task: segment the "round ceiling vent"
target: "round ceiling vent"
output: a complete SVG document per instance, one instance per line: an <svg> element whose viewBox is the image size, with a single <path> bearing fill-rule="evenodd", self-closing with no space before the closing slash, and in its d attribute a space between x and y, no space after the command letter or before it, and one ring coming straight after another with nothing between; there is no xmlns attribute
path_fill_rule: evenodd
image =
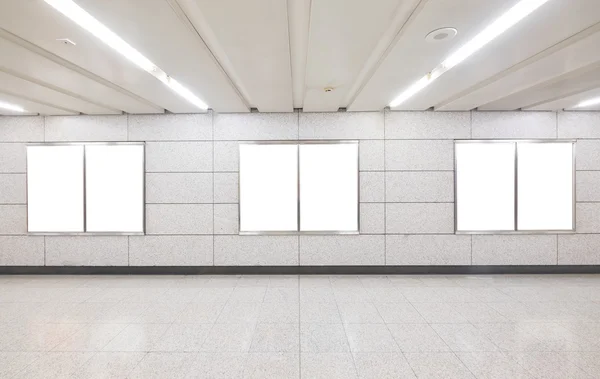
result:
<svg viewBox="0 0 600 379"><path fill-rule="evenodd" d="M429 33L425 38L426 41L435 43L436 42L448 41L457 35L457 29L449 27L437 29Z"/></svg>

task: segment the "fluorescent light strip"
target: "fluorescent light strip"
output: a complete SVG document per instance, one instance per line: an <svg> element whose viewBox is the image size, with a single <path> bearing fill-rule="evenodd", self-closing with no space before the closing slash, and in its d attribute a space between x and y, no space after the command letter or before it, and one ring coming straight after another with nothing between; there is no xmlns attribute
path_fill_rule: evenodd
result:
<svg viewBox="0 0 600 379"><path fill-rule="evenodd" d="M596 97L598 98L594 98L584 101L581 102L574 107L578 108L588 107L590 106L599 105L600 103L600 97Z"/></svg>
<svg viewBox="0 0 600 379"><path fill-rule="evenodd" d="M522 0L511 8L458 50L447 58L440 64L430 72L399 95L388 105L391 107L395 107L399 105L433 82L437 78L463 61L517 23L544 4L550 0Z"/></svg>
<svg viewBox="0 0 600 379"><path fill-rule="evenodd" d="M26 111L23 107L16 105L8 103L2 102L0 102L0 108L16 112L24 113Z"/></svg>
<svg viewBox="0 0 600 379"><path fill-rule="evenodd" d="M44 1L81 27L123 56L128 60L143 70L147 72L168 86L169 88L192 104L203 110L208 109L208 105L195 95L188 89L176 81L137 50L130 45L74 2L71 0L46 0Z"/></svg>

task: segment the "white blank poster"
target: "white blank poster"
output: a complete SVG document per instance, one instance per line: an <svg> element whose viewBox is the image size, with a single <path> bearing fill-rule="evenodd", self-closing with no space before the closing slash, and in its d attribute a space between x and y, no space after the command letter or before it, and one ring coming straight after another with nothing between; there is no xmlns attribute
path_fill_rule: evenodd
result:
<svg viewBox="0 0 600 379"><path fill-rule="evenodd" d="M298 167L298 146L289 144L240 144L240 170L239 174L240 196L240 232L298 231L298 214L297 203L298 187L297 183Z"/></svg>
<svg viewBox="0 0 600 379"><path fill-rule="evenodd" d="M300 145L300 231L341 231L358 232L358 143L348 143L346 144L314 144Z"/></svg>
<svg viewBox="0 0 600 379"><path fill-rule="evenodd" d="M87 232L107 232L140 233L144 231L143 219L144 213L144 145L87 145L85 154L86 174L86 222Z"/></svg>
<svg viewBox="0 0 600 379"><path fill-rule="evenodd" d="M456 168L456 187L457 231L514 231L515 171L515 143L509 142L507 143L459 143L455 144Z"/></svg>
<svg viewBox="0 0 600 379"><path fill-rule="evenodd" d="M28 232L57 232L72 233L84 231L83 195L84 191L83 166L83 156L84 150L83 146L68 146L55 145L51 146L27 146L27 155Z"/></svg>
<svg viewBox="0 0 600 379"><path fill-rule="evenodd" d="M572 230L573 226L573 144L569 142L551 143L518 143L518 230Z"/></svg>

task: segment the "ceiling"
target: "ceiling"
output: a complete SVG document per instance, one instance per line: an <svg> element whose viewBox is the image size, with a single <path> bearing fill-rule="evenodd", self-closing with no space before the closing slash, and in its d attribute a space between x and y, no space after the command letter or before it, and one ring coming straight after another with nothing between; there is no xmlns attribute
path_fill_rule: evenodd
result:
<svg viewBox="0 0 600 379"><path fill-rule="evenodd" d="M513 0L99 0L74 0L84 9L190 90L217 112L291 112L295 107L307 112L382 110L397 95L436 66L518 1ZM600 0L550 0L530 15L424 89L394 109L450 111L469 110L570 110L581 101L600 96ZM191 113L202 112L152 76L131 63L42 0L1 0L0 5L0 101L21 105L30 114L56 115L83 114L106 114ZM455 27L459 32L453 39L431 42L424 40L427 33L442 27ZM72 40L76 45L65 44L57 39ZM8 111L0 109L0 114L15 114Z"/></svg>

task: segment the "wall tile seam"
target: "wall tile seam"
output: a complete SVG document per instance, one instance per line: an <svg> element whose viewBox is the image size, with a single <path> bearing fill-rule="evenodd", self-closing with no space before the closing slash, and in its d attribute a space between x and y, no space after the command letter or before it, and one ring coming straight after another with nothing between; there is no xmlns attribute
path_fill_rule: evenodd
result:
<svg viewBox="0 0 600 379"><path fill-rule="evenodd" d="M222 203L208 202L146 202L146 205L207 205L220 204ZM227 204L235 204L233 203L224 203Z"/></svg>
<svg viewBox="0 0 600 379"><path fill-rule="evenodd" d="M57 238L105 238L109 237L116 238L143 238L147 236L209 236L213 235L218 236L229 235L227 236L254 237L275 237L296 236L335 237L335 238L347 235L331 234L295 234L297 233L288 234L243 235L238 233L193 233L189 234L181 233L147 233L143 235L100 235L94 234L84 235L86 234L78 235L61 234L51 235L33 235L26 233L12 234L0 233L0 237L34 237ZM399 235L416 236L424 236L441 235L445 236L452 235L459 237L527 237L536 236L540 237L547 236L556 236L564 238L587 235L596 235L600 236L600 232L572 232L557 234L533 233L510 233L488 234L472 234L448 232L447 233L435 232L425 232L403 233L389 232L380 233L372 232L348 235L358 237L364 235L386 235L395 236Z"/></svg>
<svg viewBox="0 0 600 379"><path fill-rule="evenodd" d="M388 201L384 202L360 202L362 203L366 203L370 204L375 203L396 204L453 204L456 202L452 201Z"/></svg>
<svg viewBox="0 0 600 379"><path fill-rule="evenodd" d="M301 246L300 248L301 240L298 234L297 241L297 264L300 265L301 259ZM297 138L300 142L300 111L298 110L296 119L297 125ZM359 149L358 154L359 158L359 162L358 167L360 172L360 140L358 146ZM238 207L238 224L239 226L240 220L239 204ZM298 215L298 219L300 216L300 209L299 204L297 209ZM298 191L297 196L298 203L300 200L300 194ZM300 166L300 162L298 162L298 170ZM297 228L300 229L300 225L297 225ZM358 179L360 186L360 176ZM300 174L298 171L298 180ZM359 229L360 227L360 218L359 220ZM298 160L299 158L299 151L298 153ZM298 147L298 152L300 149ZM299 187L298 190L299 192Z"/></svg>
<svg viewBox="0 0 600 379"><path fill-rule="evenodd" d="M436 141L434 142L443 141L468 140L472 138L463 138L450 137L446 138L388 138L383 140L386 141L402 141L406 142L411 141Z"/></svg>
<svg viewBox="0 0 600 379"><path fill-rule="evenodd" d="M558 235L555 235L556 243L556 265L558 265L559 259L559 248Z"/></svg>
<svg viewBox="0 0 600 379"><path fill-rule="evenodd" d="M448 141L476 139L490 140L499 139L513 140L532 139L570 139L588 141L600 141L600 137L567 137L549 138L545 137L539 138L528 138L524 137L514 138L499 137L489 138L472 137L466 138L458 138L454 137L442 138L387 138L385 139L381 138L377 139L369 138L353 138L341 137L339 138L329 138L325 139L311 138L306 138L298 140L294 139L262 139L258 138L250 139L233 139L221 140L217 139L213 140L209 139L187 139L183 140L175 139L138 139L128 138L130 142L166 143L191 142L239 142L247 142L260 140L269 141L307 141L316 140L320 141L333 140L348 140L381 141ZM44 142L61 142L59 141L47 141L43 140L25 140L21 141L5 140L0 140L1 144L24 144ZM75 141L65 140L62 142L72 142L76 143L83 142L100 142L98 141Z"/></svg>
<svg viewBox="0 0 600 379"><path fill-rule="evenodd" d="M215 123L214 121L215 117L215 113L213 110L211 113L211 133L212 163L212 195L213 199L212 214L212 266L215 266L215 232L216 228L215 221L215 206L214 202L215 198Z"/></svg>
<svg viewBox="0 0 600 379"><path fill-rule="evenodd" d="M383 146L383 158L384 186L383 197L384 203L387 203L387 175L385 174L386 170L386 162L387 158L386 153L386 131L387 127L386 123L387 119L387 113L384 109L382 118L383 124L383 135L384 139ZM383 223L384 221L383 230L383 235L385 235L387 228L387 207L383 205ZM384 237L384 265L387 265L387 253L388 255L387 246L387 238ZM359 200L359 220L360 218L360 207L361 205ZM359 176L359 182L360 180L360 174ZM360 143L359 148L360 150Z"/></svg>
<svg viewBox="0 0 600 379"><path fill-rule="evenodd" d="M442 170L438 169L434 170L424 170L420 169L416 170L401 170L387 169L384 171L371 171L374 172L404 172L411 173L409 172L417 173L422 172L420 173L439 172L454 172L454 170L452 169L448 169Z"/></svg>
<svg viewBox="0 0 600 379"><path fill-rule="evenodd" d="M212 174L216 172L214 171L147 171L144 173L149 174ZM219 173L238 173L236 172L223 172L223 171Z"/></svg>

